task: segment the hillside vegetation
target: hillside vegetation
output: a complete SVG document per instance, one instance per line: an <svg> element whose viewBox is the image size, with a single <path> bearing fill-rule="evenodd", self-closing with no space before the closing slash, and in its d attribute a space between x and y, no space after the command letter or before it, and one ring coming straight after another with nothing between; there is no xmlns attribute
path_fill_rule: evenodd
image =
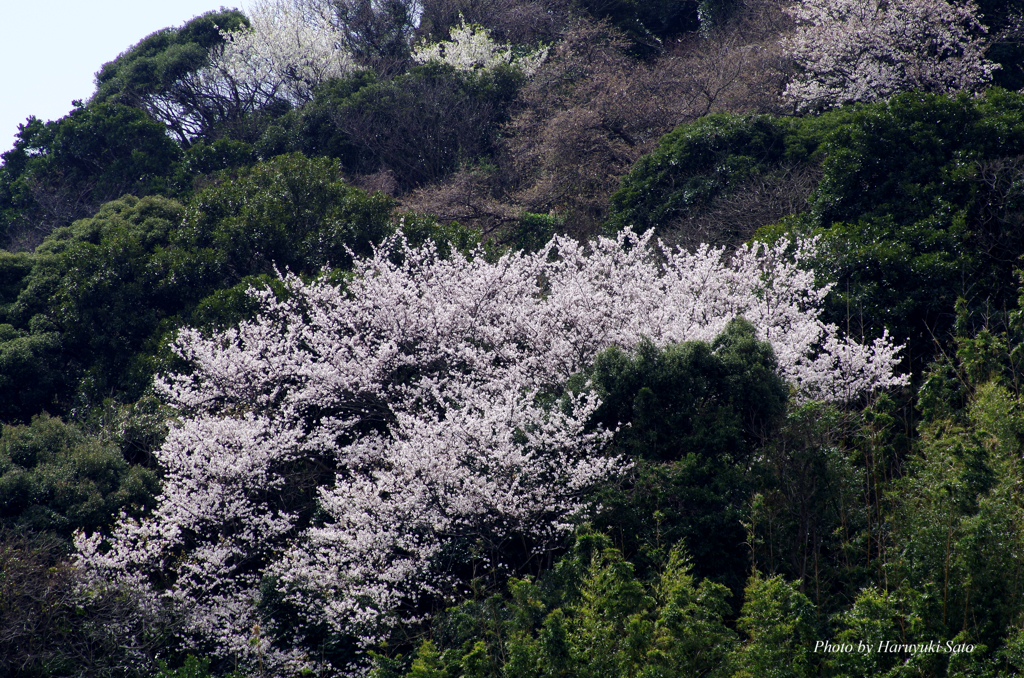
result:
<svg viewBox="0 0 1024 678"><path fill-rule="evenodd" d="M96 93L58 121L26 120L0 168L0 674L21 677L363 676L425 678L1007 676L1024 674L1024 52L1024 2L922 0L257 0L243 11L223 8L147 36L96 71Z"/></svg>

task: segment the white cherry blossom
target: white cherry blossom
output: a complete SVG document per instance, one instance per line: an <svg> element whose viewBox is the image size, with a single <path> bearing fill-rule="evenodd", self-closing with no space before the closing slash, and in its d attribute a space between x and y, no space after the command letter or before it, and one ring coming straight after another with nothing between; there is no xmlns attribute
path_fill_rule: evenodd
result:
<svg viewBox="0 0 1024 678"><path fill-rule="evenodd" d="M517 56L511 47L499 45L490 36L489 30L481 26L467 23L462 18L461 25L450 30L450 40L433 43L424 43L417 47L412 56L417 63L437 62L449 65L460 71L489 70L501 65L513 65L528 77L533 75L547 57L548 49L545 47Z"/></svg>
<svg viewBox="0 0 1024 678"><path fill-rule="evenodd" d="M353 70L354 64L348 52L342 48L343 37L326 12L298 6L291 0L254 0L249 9L250 26L233 31L220 31L225 41L222 51L214 54L211 70L224 78L225 84L251 92L264 104L277 96L297 105L311 100L316 86L331 78L344 76Z"/></svg>
<svg viewBox="0 0 1024 678"><path fill-rule="evenodd" d="M784 47L795 60L799 71L786 88L785 95L802 109L827 108L853 102L870 102L884 99L897 92L914 89L943 93L974 89L988 82L997 65L985 59L984 27L977 18L979 9L972 0L951 3L943 0L803 0L787 10L797 21L796 33L784 40Z"/></svg>
<svg viewBox="0 0 1024 678"><path fill-rule="evenodd" d="M706 246L692 253L655 248L647 237L628 232L587 244L560 237L535 254L513 252L489 261L482 252L442 259L432 244L410 248L398 237L356 264L344 286L283 275L287 293L281 300L268 290L252 291L261 311L255 318L215 337L184 329L174 346L190 370L158 380L158 390L181 415L158 454L165 484L155 514L139 522L124 518L109 537L79 535L80 564L95 578L135 587L154 605L165 605L181 619L181 643L247 664L329 672L295 642L269 642L280 629L257 613L261 582L270 577L307 618L370 646L429 601L458 595L466 584L451 572L474 563L501 572L511 541L539 554L552 547L591 506L587 490L625 470L629 462L604 452L611 432L587 427L598 401L592 392L566 393L563 384L609 346L630 349L646 338L661 346L680 341L712 341L737 315L745 317L774 348L781 372L799 398L847 399L867 391L906 383L896 371L899 349L885 336L863 345L820 320L825 288L803 266L813 252L814 241L744 246L731 255Z"/></svg>

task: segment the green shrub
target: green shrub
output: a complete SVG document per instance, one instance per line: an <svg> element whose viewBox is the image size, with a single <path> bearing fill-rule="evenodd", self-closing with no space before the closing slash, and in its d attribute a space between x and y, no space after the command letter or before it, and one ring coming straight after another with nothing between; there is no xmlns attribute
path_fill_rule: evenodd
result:
<svg viewBox="0 0 1024 678"><path fill-rule="evenodd" d="M410 678L453 676L507 677L604 676L729 676L726 659L737 638L726 625L728 591L723 586L694 578L682 549L675 549L652 582L638 579L631 564L602 537L583 530L569 554L541 579L512 580L507 597L495 596L482 601L467 601L434 620L431 639L421 643L406 673L400 660L379 656L375 678L404 675Z"/></svg>
<svg viewBox="0 0 1024 678"><path fill-rule="evenodd" d="M594 420L616 433L611 447L636 463L630 477L623 485L610 488L600 498L604 510L595 524L616 537L626 554L644 568L657 566L674 543L683 542L693 559L694 574L724 583L738 594L749 571L749 554L742 525L755 481L750 469L755 452L773 433L785 411L789 391L775 371L775 359L769 345L756 341L752 325L735 319L714 343L688 342L659 350L649 344L640 346L633 357L614 349L599 355L589 376L603 400Z"/></svg>
<svg viewBox="0 0 1024 678"><path fill-rule="evenodd" d="M138 516L153 507L160 487L155 472L141 466L129 466L117 445L84 434L77 426L43 415L34 417L28 426L5 426L0 429L0 521L7 527L54 533L68 540L79 529L91 533L111 526L122 510Z"/></svg>

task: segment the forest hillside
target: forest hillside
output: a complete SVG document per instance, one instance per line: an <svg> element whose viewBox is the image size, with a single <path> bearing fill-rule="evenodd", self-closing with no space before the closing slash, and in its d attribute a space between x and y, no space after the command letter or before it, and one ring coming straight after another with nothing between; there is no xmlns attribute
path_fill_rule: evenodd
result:
<svg viewBox="0 0 1024 678"><path fill-rule="evenodd" d="M1014 676L1024 672L1024 0L255 0L243 10L223 8L143 37L96 71L96 91L61 120L26 119L0 167L0 675L22 678L406 677L427 678Z"/></svg>

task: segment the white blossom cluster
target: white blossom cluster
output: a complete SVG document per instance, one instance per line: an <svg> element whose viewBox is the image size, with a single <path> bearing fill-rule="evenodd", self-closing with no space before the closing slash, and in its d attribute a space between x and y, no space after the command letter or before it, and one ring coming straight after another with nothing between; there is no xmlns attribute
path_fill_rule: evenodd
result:
<svg viewBox="0 0 1024 678"><path fill-rule="evenodd" d="M463 19L460 25L449 30L451 40L419 45L413 52L412 57L417 63L440 62L461 71L490 70L501 65L511 65L517 68L528 77L534 74L547 57L548 48L544 47L518 56L511 47L498 45L490 36L489 30L481 26L467 23Z"/></svg>
<svg viewBox="0 0 1024 678"><path fill-rule="evenodd" d="M284 98L294 104L302 104L312 99L314 87L331 78L342 77L355 67L351 56L343 47L343 37L326 12L311 11L309 7L299 7L291 0L254 0L248 12L250 26L234 31L221 31L225 43L222 50L214 56L211 68L233 86L256 94L256 98L265 103L276 97Z"/></svg>
<svg viewBox="0 0 1024 678"><path fill-rule="evenodd" d="M586 490L626 469L627 462L603 452L611 433L585 426L599 403L593 393L565 394L563 385L610 345L631 349L646 337L657 344L714 339L734 317L744 316L775 349L781 372L801 397L840 399L906 382L896 372L898 348L886 337L863 346L819 320L825 289L801 266L813 252L813 241L789 245L743 247L727 259L722 250L667 251L628 231L587 245L559 237L537 254L510 253L490 262L480 253L443 259L431 244L412 249L396 238L356 266L345 286L284 276L285 300L268 291L253 291L261 311L255 319L212 338L185 329L174 346L190 370L161 379L157 387L181 415L158 454L165 486L154 515L140 522L123 518L110 537L78 535L80 562L96 580L132 586L181 616L183 642L219 655L289 670L326 670L297 648L268 642L280 628L257 614L261 581L270 576L306 618L370 644L426 596L448 596L459 592L450 568L477 560L483 567L502 568L501 554L512 538L540 552L552 544L588 506ZM320 519L302 525L293 497L304 492L317 497Z"/></svg>
<svg viewBox="0 0 1024 678"><path fill-rule="evenodd" d="M797 21L796 33L784 40L784 47L795 60L799 71L786 88L785 95L802 109L832 107L852 102L870 102L880 100L900 91L916 89L939 93L973 89L989 81L997 65L985 59L985 27L977 20L978 9L972 0L953 3L937 0L803 0L787 10Z"/></svg>

